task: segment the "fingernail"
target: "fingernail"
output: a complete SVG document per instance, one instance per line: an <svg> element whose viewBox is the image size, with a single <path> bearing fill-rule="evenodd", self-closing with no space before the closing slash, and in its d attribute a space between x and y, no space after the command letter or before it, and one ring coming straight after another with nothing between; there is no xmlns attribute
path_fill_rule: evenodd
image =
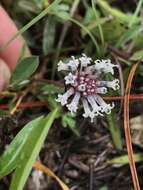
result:
<svg viewBox="0 0 143 190"><path fill-rule="evenodd" d="M11 74L9 69L6 63L4 63L6 62L1 59L0 60L0 91L4 90L4 87L5 89L7 85L8 85Z"/></svg>

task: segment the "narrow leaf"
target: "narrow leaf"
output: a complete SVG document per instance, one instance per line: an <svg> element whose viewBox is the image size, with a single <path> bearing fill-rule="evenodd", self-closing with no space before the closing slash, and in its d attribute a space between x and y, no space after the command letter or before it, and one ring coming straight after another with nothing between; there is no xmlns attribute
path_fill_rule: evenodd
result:
<svg viewBox="0 0 143 190"><path fill-rule="evenodd" d="M113 164L129 164L129 160L128 155L122 155L124 156L120 156L112 159L108 161L108 163ZM137 154L135 154L133 155L135 162L139 162L143 161L143 154L139 153Z"/></svg>
<svg viewBox="0 0 143 190"><path fill-rule="evenodd" d="M56 28L56 23L53 17L48 17L48 18L45 25L44 29L43 38L43 51L46 56L52 49L54 45L55 38Z"/></svg>
<svg viewBox="0 0 143 190"><path fill-rule="evenodd" d="M29 136L29 137L23 148L22 152L21 161L16 169L11 183L10 190L22 190L30 173L33 164L36 159L37 158L42 146L45 139L51 126L53 122L56 117L57 111L57 109L52 112L45 118L43 118L39 125L37 125Z"/></svg>
<svg viewBox="0 0 143 190"><path fill-rule="evenodd" d="M39 117L30 122L19 132L11 143L7 148L3 155L1 156L0 161L0 178L1 178L6 175L7 175L15 169L18 164L21 160L21 154L20 156L22 149L23 151L23 147L27 140L30 134L34 127L35 128L41 121L42 117L43 116Z"/></svg>

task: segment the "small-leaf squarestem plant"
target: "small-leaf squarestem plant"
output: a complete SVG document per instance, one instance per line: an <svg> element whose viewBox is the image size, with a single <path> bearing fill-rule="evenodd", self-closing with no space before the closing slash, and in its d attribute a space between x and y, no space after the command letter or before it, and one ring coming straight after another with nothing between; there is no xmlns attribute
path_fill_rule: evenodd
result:
<svg viewBox="0 0 143 190"><path fill-rule="evenodd" d="M66 106L69 111L73 114L77 112L78 106L80 102L84 105L83 106L84 110L83 117L88 118L88 116L91 120L92 123L94 119L97 115L103 116L104 113L109 114L111 113L111 111L114 107L114 103L108 104L107 104L99 94L105 94L108 92L108 88L110 88L114 90L118 90L120 88L118 79L115 79L111 81L101 80L104 73L105 74L110 73L114 76L114 67L118 67L118 66L111 63L111 60L107 59L108 60L97 60L93 61L90 57L88 57L84 54L82 54L82 56L76 59L73 55L69 61L70 62L65 63L61 61L58 64L58 71L65 71L68 73L67 74L64 79L65 79L65 84L67 91L63 94L59 94L57 100L57 101L61 103L62 106Z"/></svg>

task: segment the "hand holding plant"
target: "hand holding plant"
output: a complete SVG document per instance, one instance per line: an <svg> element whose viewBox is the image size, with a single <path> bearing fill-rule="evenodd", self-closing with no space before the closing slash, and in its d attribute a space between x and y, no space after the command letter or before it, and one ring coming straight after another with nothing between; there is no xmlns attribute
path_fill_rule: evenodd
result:
<svg viewBox="0 0 143 190"><path fill-rule="evenodd" d="M22 37L20 36L17 38L10 44L5 48L3 48L4 45L17 33L17 29L14 23L10 18L4 9L0 6L0 91L3 90L6 85L7 85L11 74L10 74L14 69L20 56L21 51L24 44L25 43ZM28 56L29 52L29 51L28 48L26 53Z"/></svg>

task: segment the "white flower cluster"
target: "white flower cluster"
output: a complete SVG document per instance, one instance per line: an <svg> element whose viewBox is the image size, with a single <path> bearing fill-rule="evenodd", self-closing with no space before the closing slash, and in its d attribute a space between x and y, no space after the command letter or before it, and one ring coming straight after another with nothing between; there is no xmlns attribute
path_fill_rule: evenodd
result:
<svg viewBox="0 0 143 190"><path fill-rule="evenodd" d="M91 118L91 123L95 117L95 116L99 115L103 116L103 113L111 114L111 110L114 106L114 103L110 104L108 104L97 94L106 94L108 90L108 88L110 88L114 90L118 90L120 88L118 79L115 79L112 81L99 80L99 76L100 78L103 73L109 73L114 74L114 67L118 66L113 64L112 65L111 60L95 60L93 65L92 62L93 62L91 58L86 56L85 54L81 54L83 55L78 59L73 56L71 57L72 59L67 63L65 63L61 61L58 63L58 71L67 71L68 73L66 77L64 78L65 80L65 86L66 84L68 90L63 94L59 94L57 100L57 101L61 103L62 106L66 106L71 113L76 113L78 108L79 101L81 100L82 103L84 108L84 112L83 117L87 118L87 117Z"/></svg>

